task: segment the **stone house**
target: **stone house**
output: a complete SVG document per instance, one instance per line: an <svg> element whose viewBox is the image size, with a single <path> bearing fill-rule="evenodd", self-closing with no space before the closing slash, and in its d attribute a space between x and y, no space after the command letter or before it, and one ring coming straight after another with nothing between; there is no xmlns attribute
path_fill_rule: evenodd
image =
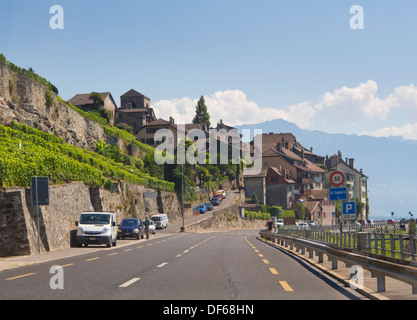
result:
<svg viewBox="0 0 417 320"><path fill-rule="evenodd" d="M150 104L150 99L144 95L132 89L120 96L121 102L120 108L116 110L115 121L115 125L123 123L132 127L135 134L144 126L149 124L157 119L154 111Z"/></svg>
<svg viewBox="0 0 417 320"><path fill-rule="evenodd" d="M321 225L326 226L334 225L336 222L336 213L335 202L329 200L329 189L325 189L321 190L311 190L305 194L302 198L303 199L308 202L313 202L318 201L321 206L321 211L315 216L315 220Z"/></svg>
<svg viewBox="0 0 417 320"><path fill-rule="evenodd" d="M285 170L289 177L291 179L295 181L294 189L294 193L296 200L307 191L312 190L321 190L323 186L324 175L327 171L308 160L305 156L303 151L301 156L299 156L289 149L285 147L279 142L276 147L273 147L265 151L262 155L263 170L266 170L271 167L275 167L281 170Z"/></svg>
<svg viewBox="0 0 417 320"><path fill-rule="evenodd" d="M86 110L92 110L99 111L100 106L96 105L92 99L90 99L90 93L86 94L77 94L68 101L68 102L77 107ZM102 93L99 93L103 100L104 105L103 106L106 110L110 111L111 115L111 124L114 124L115 114L116 114L117 106L110 92L106 92Z"/></svg>
<svg viewBox="0 0 417 320"><path fill-rule="evenodd" d="M280 170L274 167L270 167L267 171L265 184L266 184L266 205L277 206L281 207L284 209L290 209L293 203L294 199L294 189L295 181L291 179L285 169Z"/></svg>
<svg viewBox="0 0 417 320"><path fill-rule="evenodd" d="M260 204L266 204L266 171L262 171L257 175L244 175L244 187L245 197L246 199L250 199L255 194Z"/></svg>

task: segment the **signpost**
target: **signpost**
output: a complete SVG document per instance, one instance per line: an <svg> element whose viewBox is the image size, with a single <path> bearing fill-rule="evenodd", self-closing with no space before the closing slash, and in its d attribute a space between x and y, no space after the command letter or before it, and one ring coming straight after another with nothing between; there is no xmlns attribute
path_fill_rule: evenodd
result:
<svg viewBox="0 0 417 320"><path fill-rule="evenodd" d="M343 205L343 216L342 216L344 220L355 220L356 218L356 203L354 202L345 202L341 205Z"/></svg>
<svg viewBox="0 0 417 320"><path fill-rule="evenodd" d="M330 179L331 184L335 187L339 187L343 185L345 182L345 176L343 172L340 171L336 171L331 174Z"/></svg>
<svg viewBox="0 0 417 320"><path fill-rule="evenodd" d="M37 207L37 222L38 236L38 240L39 254L41 254L40 234L39 215L39 206L43 205L44 206L49 206L49 181L48 177L31 177L31 195L32 205Z"/></svg>
<svg viewBox="0 0 417 320"><path fill-rule="evenodd" d="M343 187L339 188L330 188L329 191L329 195L330 201L347 200L347 189L346 187Z"/></svg>

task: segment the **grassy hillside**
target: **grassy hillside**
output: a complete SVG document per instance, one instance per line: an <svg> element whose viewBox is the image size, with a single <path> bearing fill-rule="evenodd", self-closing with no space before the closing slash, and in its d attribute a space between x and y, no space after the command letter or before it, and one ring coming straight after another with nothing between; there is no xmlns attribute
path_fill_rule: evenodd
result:
<svg viewBox="0 0 417 320"><path fill-rule="evenodd" d="M170 191L174 191L174 184L154 178L138 169L137 163L122 163L109 157L64 143L62 139L22 124L13 123L11 128L0 126L0 186L9 187L19 186L28 187L32 176L48 176L52 184L60 184L72 181L82 181L87 185L105 187L110 189L113 181L119 181L123 180L130 183Z"/></svg>

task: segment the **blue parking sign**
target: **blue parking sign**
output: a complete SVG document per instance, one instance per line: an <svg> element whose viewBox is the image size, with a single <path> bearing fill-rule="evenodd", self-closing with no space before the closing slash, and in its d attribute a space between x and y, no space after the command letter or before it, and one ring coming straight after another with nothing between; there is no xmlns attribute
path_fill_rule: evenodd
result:
<svg viewBox="0 0 417 320"><path fill-rule="evenodd" d="M342 218L345 220L355 220L356 218L356 203L354 202L345 202L342 204L343 210L343 214Z"/></svg>
<svg viewBox="0 0 417 320"><path fill-rule="evenodd" d="M343 205L343 214L356 214L356 203L354 202L344 202Z"/></svg>

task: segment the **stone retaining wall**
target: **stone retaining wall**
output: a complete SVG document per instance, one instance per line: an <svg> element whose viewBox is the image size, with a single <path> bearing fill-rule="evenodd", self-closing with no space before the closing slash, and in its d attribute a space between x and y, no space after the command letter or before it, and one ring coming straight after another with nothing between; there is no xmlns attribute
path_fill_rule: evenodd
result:
<svg viewBox="0 0 417 320"><path fill-rule="evenodd" d="M114 184L112 191L96 188L90 188L80 181L63 185L50 185L50 206L39 206L39 216L41 247L42 252L54 251L69 248L71 244L70 237L71 231L75 229L75 223L79 218L81 211L115 211L119 222L126 217L138 217L144 219L146 212L150 215L162 212L168 214L170 221L176 221L180 219L180 206L176 193L158 191L160 198L144 198L144 191L155 191L144 187L125 183ZM31 203L30 188L8 188L0 192L0 257L35 254L39 252L37 224L37 210ZM145 201L149 205L150 211L145 211Z"/></svg>

